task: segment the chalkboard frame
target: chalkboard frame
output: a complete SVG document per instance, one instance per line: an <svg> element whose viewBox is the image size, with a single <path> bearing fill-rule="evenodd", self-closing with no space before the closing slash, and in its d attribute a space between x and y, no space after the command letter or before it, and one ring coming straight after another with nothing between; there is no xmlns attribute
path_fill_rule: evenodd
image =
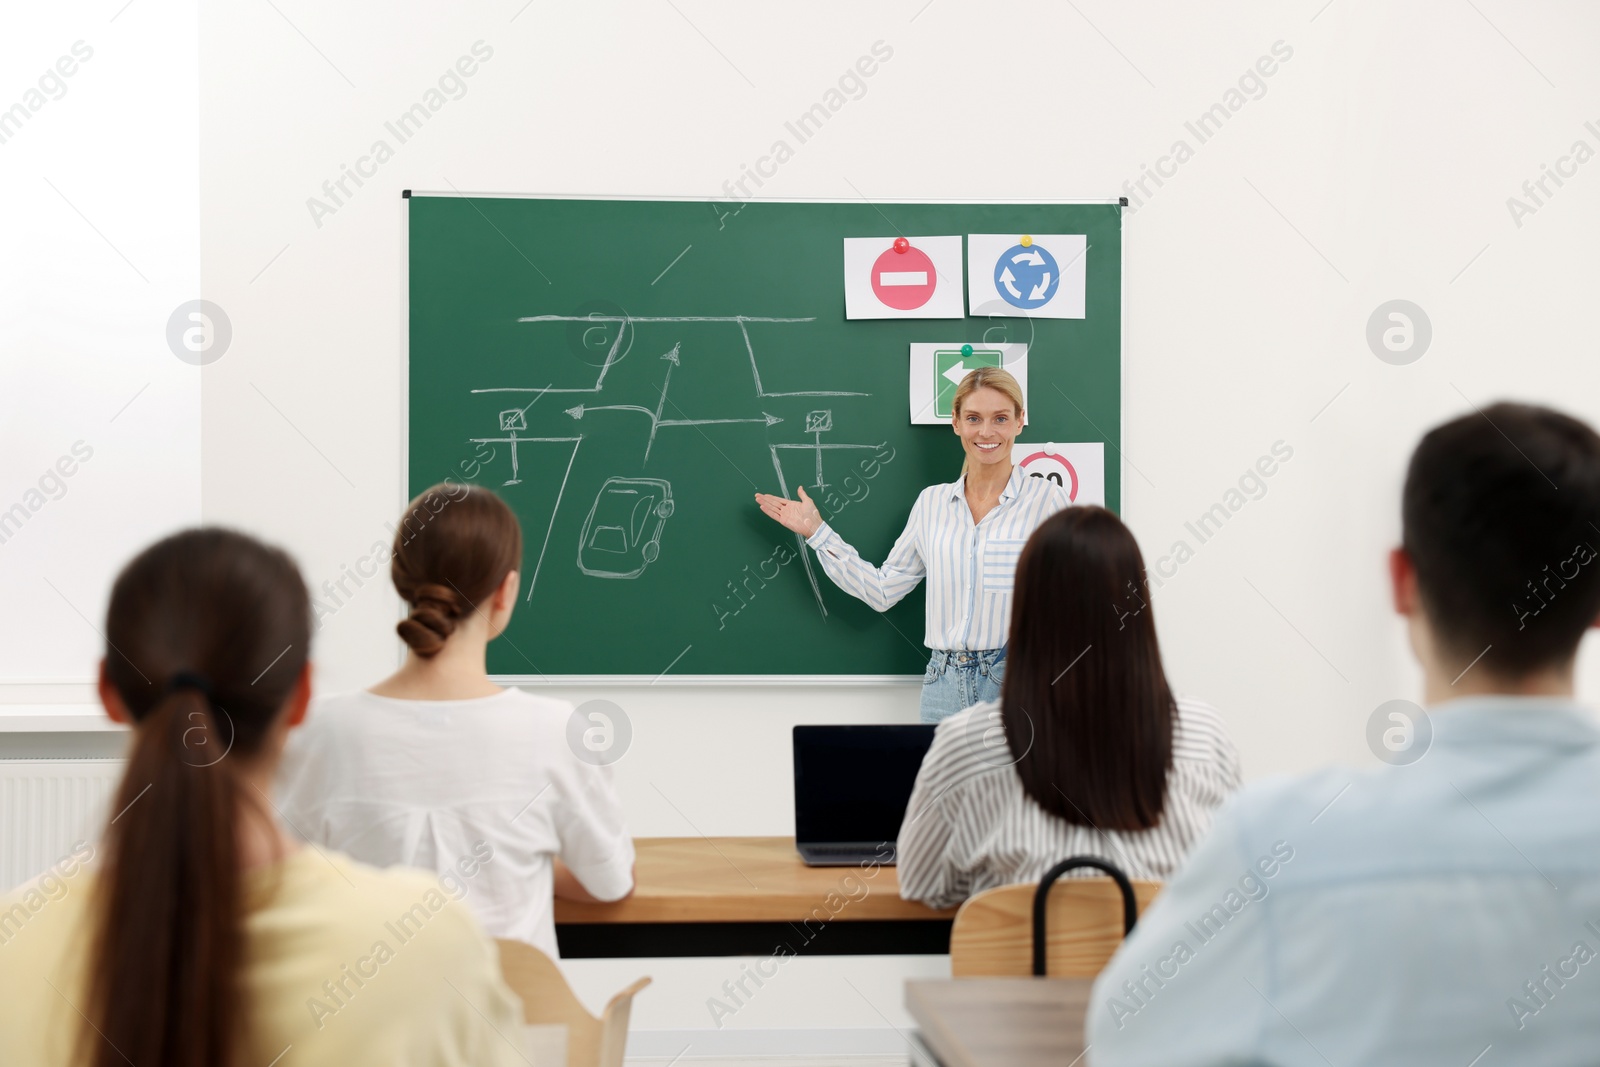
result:
<svg viewBox="0 0 1600 1067"><path fill-rule="evenodd" d="M503 192L403 189L400 216L400 343L399 404L400 463L398 512L403 514L412 497L408 484L410 468L411 288L410 200L414 197L466 199L605 200L716 204L725 202L717 197L650 194ZM671 665L662 674L544 674L490 673L495 684L520 687L564 687L598 685L614 687L667 686L748 687L798 686L827 688L901 686L920 687L923 678L916 674L671 674ZM1127 334L1126 278L1128 251L1126 212L1119 216L1120 245L1118 267L1118 439L1105 441L1116 455L1119 484L1125 484L1120 434L1126 415L1126 367L1123 342ZM1126 206L1125 198L1055 198L893 197L882 202L900 204L993 206L1014 205L1086 206ZM865 197L744 197L740 204L827 204L870 203ZM408 615L405 604L397 605L396 622ZM403 647L396 652L402 663L405 655Z"/></svg>

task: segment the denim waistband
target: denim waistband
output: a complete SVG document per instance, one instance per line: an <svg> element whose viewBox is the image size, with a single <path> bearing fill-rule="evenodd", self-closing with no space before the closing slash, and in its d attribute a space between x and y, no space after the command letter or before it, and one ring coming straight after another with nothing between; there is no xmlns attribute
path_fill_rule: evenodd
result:
<svg viewBox="0 0 1600 1067"><path fill-rule="evenodd" d="M1003 645L1001 648L984 650L932 650L931 664L937 666L951 666L962 667L982 665L991 665L1005 658L1006 649Z"/></svg>

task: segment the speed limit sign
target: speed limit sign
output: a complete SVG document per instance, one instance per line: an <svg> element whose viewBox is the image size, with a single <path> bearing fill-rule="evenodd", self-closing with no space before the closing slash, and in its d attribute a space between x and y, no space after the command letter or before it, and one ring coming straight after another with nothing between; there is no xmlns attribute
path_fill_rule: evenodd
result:
<svg viewBox="0 0 1600 1067"><path fill-rule="evenodd" d="M1079 490L1079 480L1077 472L1067 458L1057 453L1041 450L1033 453L1023 459L1019 465L1027 476L1045 479L1067 489L1070 499L1076 504Z"/></svg>
<svg viewBox="0 0 1600 1067"><path fill-rule="evenodd" d="M1062 487L1073 505L1105 505L1104 445L1101 441L1077 443L1016 443L1013 447L1013 461L1027 477L1043 479Z"/></svg>

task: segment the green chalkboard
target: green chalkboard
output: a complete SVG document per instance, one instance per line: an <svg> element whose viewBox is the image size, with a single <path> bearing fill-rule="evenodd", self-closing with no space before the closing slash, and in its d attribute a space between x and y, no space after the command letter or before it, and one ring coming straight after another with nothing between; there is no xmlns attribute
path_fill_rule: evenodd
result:
<svg viewBox="0 0 1600 1067"><path fill-rule="evenodd" d="M807 487L836 529L869 559L883 560L921 488L957 477L963 456L950 427L909 424L908 371L910 343L1029 343L1029 400L1024 441L1107 441L1106 500L1119 507L1121 232L1117 205L746 202L602 200L414 195L408 201L409 256L408 481L412 494L446 478L492 486L515 508L524 529L523 597L505 637L490 646L490 670L502 676L784 676L920 674L926 662L922 590L881 615L836 588L797 539L758 511L752 495ZM1086 234L1086 314L1082 320L976 316L943 320L846 320L843 238L974 234Z"/></svg>

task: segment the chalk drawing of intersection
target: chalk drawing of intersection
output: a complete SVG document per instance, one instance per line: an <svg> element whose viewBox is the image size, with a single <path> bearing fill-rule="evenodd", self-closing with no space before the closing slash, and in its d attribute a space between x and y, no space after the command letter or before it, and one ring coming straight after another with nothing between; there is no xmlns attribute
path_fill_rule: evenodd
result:
<svg viewBox="0 0 1600 1067"><path fill-rule="evenodd" d="M524 598L531 602L584 434L576 433L569 437L521 437L527 426L526 411L547 394L578 394L580 402L562 410L571 419L580 420L592 413L622 411L649 416L652 432L641 461L646 464L658 429L670 427L696 427L741 423L776 424L784 420L763 411L760 417L663 419L672 370L681 363L680 342L660 358L668 362L654 409L641 405L584 403L584 394L597 399L606 394L608 373L633 350L638 328L674 330L678 324L719 324L727 329L727 340L714 354L747 362L755 399L783 397L868 397L868 392L829 389L771 390L763 385L750 326L815 323L816 316L782 317L736 315L635 316L626 314L534 315L517 317L517 323L578 329L584 352L605 353L591 384L502 385L471 388L471 394L528 394L528 405L499 412L501 437L468 439L472 443L507 444L511 463L511 477L504 485L521 485L519 448L525 445L567 443L573 444ZM579 571L592 577L637 579L659 556L661 532L674 507L668 482L661 479L612 477L600 488L580 536L578 558ZM776 444L771 452L782 495L788 494L776 448L803 448L816 451L817 480L822 483L822 450L876 446L821 443L820 434L832 429L831 411L814 411L808 417L806 431L814 436L811 444ZM808 554L801 555L822 615L827 615ZM552 347L539 347L539 353L556 350Z"/></svg>
<svg viewBox="0 0 1600 1067"><path fill-rule="evenodd" d="M583 574L596 577L628 579L638 578L659 556L661 536L665 523L675 509L669 482L663 479L611 477L603 484L584 523L579 542L578 567Z"/></svg>

